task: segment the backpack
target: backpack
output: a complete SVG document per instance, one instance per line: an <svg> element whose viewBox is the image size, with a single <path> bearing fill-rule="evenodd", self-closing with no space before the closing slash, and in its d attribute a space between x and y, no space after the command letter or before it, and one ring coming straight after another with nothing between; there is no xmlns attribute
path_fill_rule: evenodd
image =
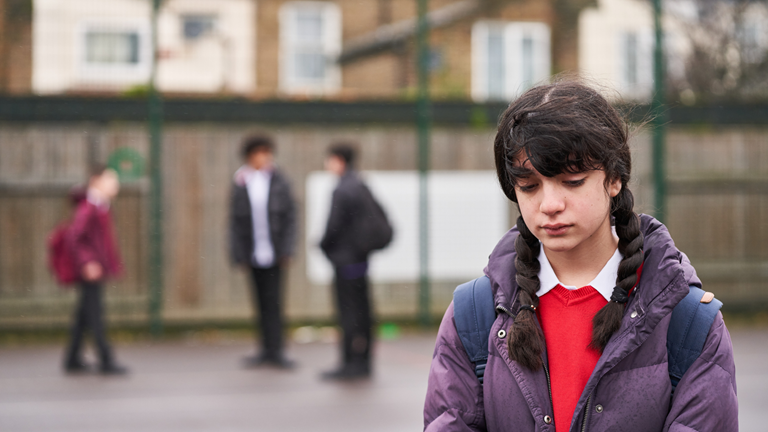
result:
<svg viewBox="0 0 768 432"><path fill-rule="evenodd" d="M357 220L356 233L354 239L357 250L363 253L367 254L373 251L383 249L389 245L393 237L393 229L382 207L365 184L362 184L363 196L359 216Z"/></svg>
<svg viewBox="0 0 768 432"><path fill-rule="evenodd" d="M68 221L61 223L54 228L49 235L47 243L49 268L59 284L64 286L72 284L78 281L79 277L71 253L71 249L67 243L67 234L70 224Z"/></svg>
<svg viewBox="0 0 768 432"><path fill-rule="evenodd" d="M673 310L667 336L668 368L673 393L681 378L692 364L700 355L710 328L723 303L710 294L695 286L690 286L688 294ZM458 286L454 292L454 319L458 334L471 362L475 364L475 373L482 384L488 354L488 342L490 330L496 318L496 314L490 280L486 275Z"/></svg>

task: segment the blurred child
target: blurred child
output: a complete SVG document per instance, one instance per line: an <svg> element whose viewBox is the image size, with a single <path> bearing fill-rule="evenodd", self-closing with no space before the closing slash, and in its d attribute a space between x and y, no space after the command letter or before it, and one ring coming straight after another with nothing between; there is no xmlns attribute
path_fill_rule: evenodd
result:
<svg viewBox="0 0 768 432"><path fill-rule="evenodd" d="M331 209L320 247L331 262L335 271L334 286L338 320L342 330L341 357L340 367L322 374L323 379L344 380L370 377L371 371L372 333L373 322L368 279L368 257L373 251L386 247L392 239L393 232L385 213L357 172L354 165L356 153L352 145L340 143L330 147L325 164L327 170L339 178L332 196Z"/></svg>
<svg viewBox="0 0 768 432"><path fill-rule="evenodd" d="M90 367L82 359L82 340L86 329L91 331L98 351L100 363L99 371L104 374L125 374L128 369L116 363L107 338L103 314L103 285L107 279L118 275L122 269L119 253L114 234L110 205L119 192L119 180L116 172L99 164L91 169L88 185L84 195L80 197L71 224L67 230L67 244L70 249L72 261L79 279L79 298L64 365L65 370L71 373L87 371Z"/></svg>
<svg viewBox="0 0 768 432"><path fill-rule="evenodd" d="M246 367L270 366L289 370L295 366L294 362L286 357L283 330L283 277L294 251L296 236L296 211L290 183L285 175L274 163L274 142L269 136L249 136L243 141L242 154L244 164L235 172L230 201L230 222L229 227L231 260L246 269L251 275L251 297L254 314L254 324L261 329L261 352L243 359Z"/></svg>

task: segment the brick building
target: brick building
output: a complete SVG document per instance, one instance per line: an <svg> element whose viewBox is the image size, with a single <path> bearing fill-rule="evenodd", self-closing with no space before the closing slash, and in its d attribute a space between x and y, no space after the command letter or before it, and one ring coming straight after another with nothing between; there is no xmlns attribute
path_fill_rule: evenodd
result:
<svg viewBox="0 0 768 432"><path fill-rule="evenodd" d="M158 20L158 87L167 94L226 94L258 99L290 98L303 99L325 98L342 100L410 98L415 86L415 48L414 39L416 8L415 0L349 0L321 1L259 0L164 0ZM437 99L508 99L523 88L563 70L577 69L577 24L579 12L592 2L585 0L431 0L429 6L432 31L430 38L430 70L432 94ZM32 91L39 94L84 93L122 93L141 88L147 82L151 68L150 0L34 0L34 9L31 0L0 0L1 5L29 5L28 22L16 23L15 37L32 39L31 70L18 67L4 68L5 82L17 82L19 75L29 74L26 89L15 83L16 92Z"/></svg>
<svg viewBox="0 0 768 432"><path fill-rule="evenodd" d="M32 35L32 0L0 0L0 93L25 94L31 92L32 59L31 55Z"/></svg>

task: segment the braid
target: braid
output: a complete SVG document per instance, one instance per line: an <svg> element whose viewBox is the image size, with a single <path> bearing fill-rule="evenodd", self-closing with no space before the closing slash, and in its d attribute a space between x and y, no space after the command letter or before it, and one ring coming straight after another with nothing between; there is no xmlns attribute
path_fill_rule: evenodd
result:
<svg viewBox="0 0 768 432"><path fill-rule="evenodd" d="M541 369L542 365L543 337L535 322L533 309L538 306L539 300L536 294L540 285L538 275L540 268L538 257L541 242L530 232L521 215L517 220L517 227L520 233L515 242L515 247L517 254L515 262L516 272L516 281L519 288L518 293L518 301L521 306L529 306L519 310L509 331L508 342L508 350L510 358L528 369L535 371Z"/></svg>
<svg viewBox="0 0 768 432"><path fill-rule="evenodd" d="M612 214L615 219L616 232L619 238L618 250L624 257L620 263L617 276L616 287L610 301L593 317L593 333L590 347L602 352L613 334L619 329L624 311L624 304L626 303L629 291L634 287L637 281L637 272L643 261L642 247L644 238L640 228L639 217L633 212L634 199L630 190L624 184L618 195L612 199Z"/></svg>

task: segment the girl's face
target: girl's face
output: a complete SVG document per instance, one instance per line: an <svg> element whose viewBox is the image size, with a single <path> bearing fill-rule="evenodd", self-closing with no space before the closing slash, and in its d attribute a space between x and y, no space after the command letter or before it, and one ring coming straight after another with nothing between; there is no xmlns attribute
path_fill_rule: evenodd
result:
<svg viewBox="0 0 768 432"><path fill-rule="evenodd" d="M110 200L116 197L119 192L120 186L118 174L112 169L108 168L100 175L91 179L91 187L97 189L103 197Z"/></svg>
<svg viewBox="0 0 768 432"><path fill-rule="evenodd" d="M615 248L616 244L610 227L610 198L614 197L621 191L621 183L619 179L605 185L605 172L601 170L592 170L576 174L564 173L551 177L542 176L527 160L524 166L533 172L529 178L518 179L515 190L521 214L530 230L539 240L547 253L563 253L574 258L583 258L608 248Z"/></svg>

